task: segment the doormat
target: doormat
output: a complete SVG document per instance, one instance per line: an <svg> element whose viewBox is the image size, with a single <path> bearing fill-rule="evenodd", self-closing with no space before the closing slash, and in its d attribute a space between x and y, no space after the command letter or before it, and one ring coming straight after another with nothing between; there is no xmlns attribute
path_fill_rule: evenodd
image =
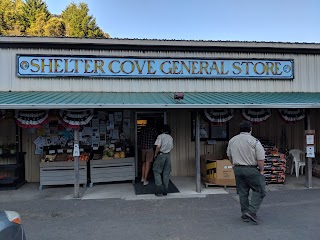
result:
<svg viewBox="0 0 320 240"><path fill-rule="evenodd" d="M134 186L135 190L135 194L137 195L154 194L155 194L156 186L154 180L155 179L149 179L149 184L145 186L139 181L142 179L136 179ZM169 182L168 189L167 193L175 193L179 192L179 191L175 185L170 180Z"/></svg>

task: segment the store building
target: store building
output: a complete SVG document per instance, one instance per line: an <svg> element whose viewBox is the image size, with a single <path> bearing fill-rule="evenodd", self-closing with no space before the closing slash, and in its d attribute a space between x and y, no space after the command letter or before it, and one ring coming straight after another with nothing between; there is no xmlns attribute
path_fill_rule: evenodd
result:
<svg viewBox="0 0 320 240"><path fill-rule="evenodd" d="M320 105L320 45L309 43L285 43L263 42L156 40L122 39L93 39L14 37L0 37L1 76L0 97L1 118L0 123L1 132L0 141L1 146L17 143L18 152L24 152L23 178L28 182L40 182L40 163L43 156L42 147L53 143L38 144L44 139L63 145L59 139L66 133L56 134L64 127L73 126L72 116L82 121L79 140L85 142L85 136L90 135L87 146L98 147L111 143L120 148L119 142L128 144L121 151L131 148L130 153L134 166L134 176L139 176L139 161L137 145L137 134L142 120L156 118L160 124L167 122L171 127L174 140L174 149L172 153L172 176L196 176L199 172L199 158L201 154L210 153L224 155L228 140L238 132L239 121L250 118L254 123L253 135L259 138L268 139L283 151L295 148L305 150L305 130L309 128L316 131L315 148L316 153L320 143L318 131L320 124L318 120ZM0 165L12 163L7 157ZM50 127L43 127L47 121L53 121ZM200 142L196 141L199 132ZM62 143L68 148L67 141Z"/></svg>

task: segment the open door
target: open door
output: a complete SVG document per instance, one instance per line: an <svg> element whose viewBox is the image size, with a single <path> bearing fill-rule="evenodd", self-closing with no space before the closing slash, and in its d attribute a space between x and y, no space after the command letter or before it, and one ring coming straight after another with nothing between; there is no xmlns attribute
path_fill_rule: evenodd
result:
<svg viewBox="0 0 320 240"><path fill-rule="evenodd" d="M160 134L161 129L163 125L167 123L166 112L162 111L159 111L155 112L136 112L135 120L135 157L136 165L135 163L136 169L136 177L141 177L142 173L141 168L142 168L141 151L139 147L138 146L138 138L142 128L146 126L148 122L148 119L150 122L151 118L155 124L158 134ZM151 170L148 174L153 174Z"/></svg>

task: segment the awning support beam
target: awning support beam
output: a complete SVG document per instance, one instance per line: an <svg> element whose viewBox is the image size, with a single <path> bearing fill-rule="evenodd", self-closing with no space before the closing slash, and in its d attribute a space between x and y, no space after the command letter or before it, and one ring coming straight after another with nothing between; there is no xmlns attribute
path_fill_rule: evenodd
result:
<svg viewBox="0 0 320 240"><path fill-rule="evenodd" d="M196 168L196 192L200 193L201 191L201 180L200 163L200 119L199 112L197 109L196 114L196 123L195 140L195 150Z"/></svg>
<svg viewBox="0 0 320 240"><path fill-rule="evenodd" d="M80 197L79 186L79 156L74 156L74 171L75 175L74 192L74 198L78 198ZM78 144L79 147L79 128L76 128L74 131L74 144Z"/></svg>
<svg viewBox="0 0 320 240"><path fill-rule="evenodd" d="M306 163L306 180L305 184L306 188L312 188L312 158L308 157ZM307 130L311 130L311 125L310 112L308 111L306 111L307 128Z"/></svg>

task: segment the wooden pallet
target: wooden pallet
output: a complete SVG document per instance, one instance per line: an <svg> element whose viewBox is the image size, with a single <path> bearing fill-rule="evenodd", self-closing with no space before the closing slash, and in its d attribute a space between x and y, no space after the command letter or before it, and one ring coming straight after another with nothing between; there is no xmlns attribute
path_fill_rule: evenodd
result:
<svg viewBox="0 0 320 240"><path fill-rule="evenodd" d="M205 188L208 188L208 186L211 186L224 187L225 190L227 187L231 187L235 188L236 187L235 185L221 184L212 183L208 182L203 179L202 180L202 181L205 186Z"/></svg>

